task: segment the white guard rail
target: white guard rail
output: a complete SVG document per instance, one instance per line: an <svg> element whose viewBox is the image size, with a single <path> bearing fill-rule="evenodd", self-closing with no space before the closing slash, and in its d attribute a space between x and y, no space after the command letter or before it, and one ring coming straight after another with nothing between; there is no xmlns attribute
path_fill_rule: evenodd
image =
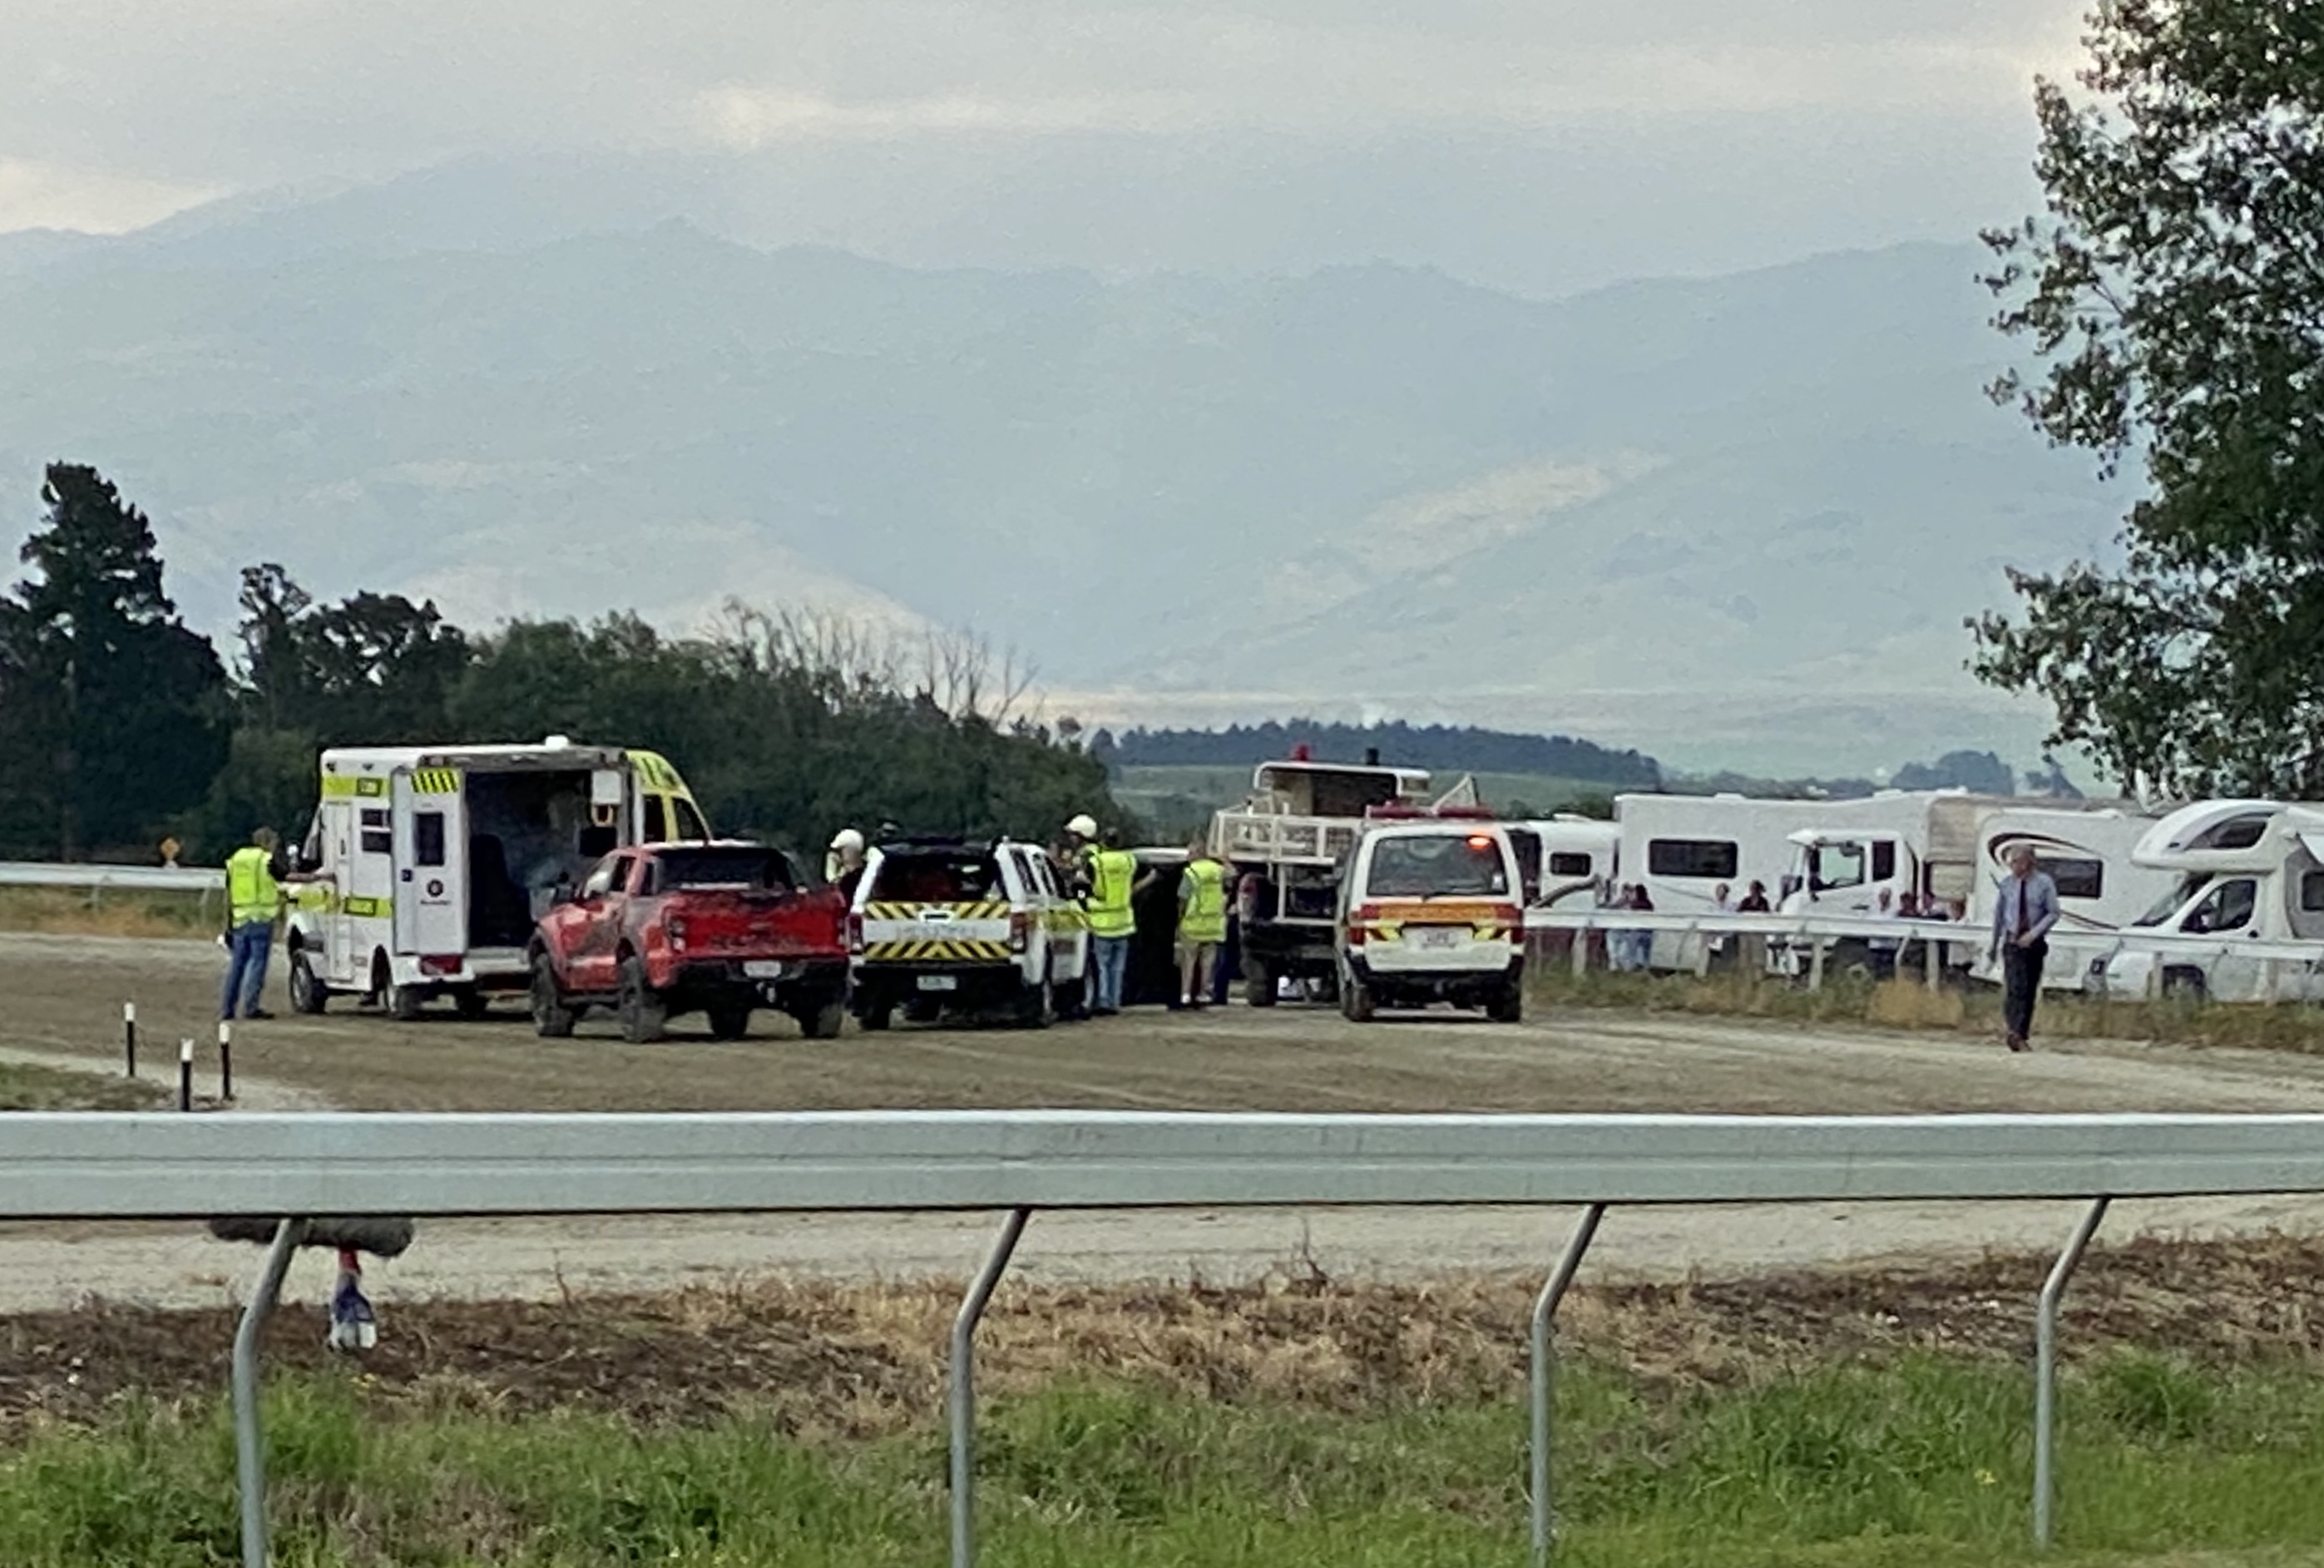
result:
<svg viewBox="0 0 2324 1568"><path fill-rule="evenodd" d="M1537 1301L1531 1331L1533 1546L1545 1562L1554 1540L1549 1474L1554 1314L1609 1205L1799 1200L2070 1198L2090 1204L2036 1304L2034 1537L2051 1539L2056 1320L2064 1287L2111 1198L2324 1192L2324 1116L2127 1115L1890 1117L1306 1115L1000 1111L704 1114L287 1114L201 1117L145 1113L23 1113L0 1118L0 1219L66 1220L254 1215L278 1220L276 1238L235 1342L234 1383L245 1568L267 1563L255 1347L308 1221L341 1214L449 1215L998 1209L1008 1217L954 1324L951 1401L953 1563L973 1560L973 1331L1036 1209L1326 1205L1582 1204L1584 1214Z"/></svg>
<svg viewBox="0 0 2324 1568"><path fill-rule="evenodd" d="M224 871L215 868L108 864L89 862L0 862L0 886L66 888L98 890L145 890L216 892L223 890Z"/></svg>

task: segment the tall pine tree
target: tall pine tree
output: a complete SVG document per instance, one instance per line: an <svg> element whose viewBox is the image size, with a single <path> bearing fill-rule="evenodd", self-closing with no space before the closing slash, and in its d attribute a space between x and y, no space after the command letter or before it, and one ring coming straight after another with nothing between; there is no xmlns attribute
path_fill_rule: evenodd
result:
<svg viewBox="0 0 2324 1568"><path fill-rule="evenodd" d="M26 541L20 557L32 573L0 602L0 794L9 802L0 829L12 853L54 853L71 860L90 853L142 848L155 825L200 798L225 759L226 713L224 669L208 641L185 627L163 586L163 570L149 521L91 466L55 464L45 472L46 524Z"/></svg>

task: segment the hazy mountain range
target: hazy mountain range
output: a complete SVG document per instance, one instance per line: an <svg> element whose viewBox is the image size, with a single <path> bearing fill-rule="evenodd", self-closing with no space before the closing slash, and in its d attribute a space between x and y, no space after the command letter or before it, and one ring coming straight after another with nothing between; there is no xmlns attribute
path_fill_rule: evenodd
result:
<svg viewBox="0 0 2324 1568"><path fill-rule="evenodd" d="M1979 395L2001 359L1971 245L1830 255L1729 278L1642 281L1553 302L1517 299L1416 269L1354 265L1294 278L913 271L824 249L751 250L670 216L679 198L576 173L466 165L355 191L226 202L124 237L0 235L0 481L21 528L35 520L37 466L53 457L96 463L153 514L188 613L223 628L239 566L275 558L325 594L370 587L432 595L459 621L632 608L681 627L732 595L976 627L1034 657L1058 703L1093 721L1397 715L1576 733L1692 766L1859 770L1969 743L2030 759L2040 715L1992 699L1964 676L1962 617L2006 596L2003 571L2104 550L2126 501Z"/></svg>

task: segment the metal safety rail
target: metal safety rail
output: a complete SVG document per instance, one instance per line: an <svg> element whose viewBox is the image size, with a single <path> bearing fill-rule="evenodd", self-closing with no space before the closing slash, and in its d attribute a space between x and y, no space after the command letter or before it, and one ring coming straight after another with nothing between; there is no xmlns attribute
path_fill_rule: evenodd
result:
<svg viewBox="0 0 2324 1568"><path fill-rule="evenodd" d="M1618 1224L1621 1205L1797 1201L2080 1199L2089 1205L2036 1304L2034 1539L2047 1545L2052 1527L2055 1339L2063 1289L2112 1199L2324 1192L2324 1115L1981 1115L1932 1117L1540 1116L1204 1114L1038 1111L549 1115L294 1113L194 1118L145 1113L23 1113L0 1118L0 1219L65 1221L239 1215L275 1219L276 1237L235 1342L233 1378L246 1568L267 1563L256 1347L289 1261L309 1221L355 1213L426 1216L740 1212L1001 1210L1007 1217L957 1315L951 1342L952 1562L964 1568L973 1560L973 1334L983 1310L1037 1210L1367 1205L1575 1204L1583 1213L1536 1305L1531 1325L1531 1489L1536 1561L1546 1561L1555 1538L1551 1470L1554 1313L1602 1222Z"/></svg>
<svg viewBox="0 0 2324 1568"><path fill-rule="evenodd" d="M112 864L88 862L0 862L0 886L41 887L97 890L215 892L223 889L225 872L217 868Z"/></svg>
<svg viewBox="0 0 2324 1568"><path fill-rule="evenodd" d="M1991 941L1989 930L1981 924L1841 913L1799 914L1672 913L1592 908L1572 910L1534 909L1525 914L1528 933L1672 932L1696 938L1755 936L1810 951L1810 984L1821 982L1822 954L1834 943L1843 940L1883 940L1924 950L1932 985L1947 948L1961 955L1982 955ZM2136 928L2060 930L2054 939L2084 955L2135 951L2249 958L2305 975L2324 964L2324 942L2275 941ZM1576 942L1572 958L1576 973L1587 967L1586 944Z"/></svg>

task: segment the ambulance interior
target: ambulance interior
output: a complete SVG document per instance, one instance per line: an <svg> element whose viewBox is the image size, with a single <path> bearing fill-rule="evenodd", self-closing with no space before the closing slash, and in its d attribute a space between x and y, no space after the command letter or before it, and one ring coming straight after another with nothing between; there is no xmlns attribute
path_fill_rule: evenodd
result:
<svg viewBox="0 0 2324 1568"><path fill-rule="evenodd" d="M553 906L558 888L578 886L593 865L619 844L618 807L592 806L592 775L586 769L552 771L467 772L464 790L469 835L468 938L473 948L524 946L537 920Z"/></svg>

